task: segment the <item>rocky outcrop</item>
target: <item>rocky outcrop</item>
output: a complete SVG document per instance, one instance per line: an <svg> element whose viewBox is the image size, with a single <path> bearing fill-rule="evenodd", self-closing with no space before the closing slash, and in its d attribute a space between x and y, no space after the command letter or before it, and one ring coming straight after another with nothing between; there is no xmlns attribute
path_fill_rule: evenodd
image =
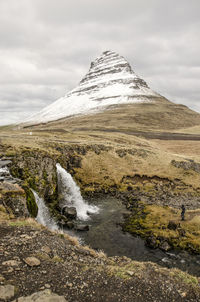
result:
<svg viewBox="0 0 200 302"><path fill-rule="evenodd" d="M9 168L12 164L12 160L9 159L9 158L3 157L0 160L0 204L5 210L7 214L16 218L21 217L25 217L29 216L29 212L28 210L30 205L29 200L27 200L26 192L24 190L21 186L21 180L12 176L10 173Z"/></svg>
<svg viewBox="0 0 200 302"><path fill-rule="evenodd" d="M51 200L55 194L56 180L56 167L55 169L56 161L54 157L48 156L48 153L44 152L39 152L36 150L22 150L21 152L17 153L15 157L13 157L12 164L10 168L11 174L16 177L22 180L24 186L28 186L38 192L43 196L47 197Z"/></svg>
<svg viewBox="0 0 200 302"><path fill-rule="evenodd" d="M15 218L16 217L26 217L29 215L27 207L25 191L17 184L14 184L6 182L0 182L0 204L4 206L8 214L13 214Z"/></svg>
<svg viewBox="0 0 200 302"><path fill-rule="evenodd" d="M122 197L127 204L127 208L131 208L131 204L135 204L136 201L140 201L149 204L155 204L165 206L171 206L175 208L180 208L181 204L183 204L189 209L195 209L200 208L200 190L192 187L192 185L187 185L179 179L172 179L162 177L154 176L150 177L146 175L135 174L134 176L128 175L123 177L121 183L126 187L126 193Z"/></svg>
<svg viewBox="0 0 200 302"><path fill-rule="evenodd" d="M171 163L174 167L179 168L180 168L186 171L190 170L194 171L198 173L200 173L200 163L197 163L193 160L189 159L186 161L180 161L172 160Z"/></svg>

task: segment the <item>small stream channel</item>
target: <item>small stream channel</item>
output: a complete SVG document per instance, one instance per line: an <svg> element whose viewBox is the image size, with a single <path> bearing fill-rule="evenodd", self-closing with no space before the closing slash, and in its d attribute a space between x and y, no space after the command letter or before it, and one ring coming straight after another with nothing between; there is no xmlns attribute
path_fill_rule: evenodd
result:
<svg viewBox="0 0 200 302"><path fill-rule="evenodd" d="M99 199L95 199L90 202L94 205L97 205L100 209L98 213L92 214L87 222L91 228L86 232L76 232L74 231L70 234L77 235L81 240L82 244L88 245L94 249L98 250L102 250L109 256L126 256L137 261L151 261L169 268L176 267L193 275L200 276L200 255L191 255L186 252L171 251L166 253L158 249L151 249L145 246L144 242L141 238L132 236L128 233L122 232L121 228L118 224L123 221L123 213L127 211L124 205L120 201L115 198L109 197Z"/></svg>

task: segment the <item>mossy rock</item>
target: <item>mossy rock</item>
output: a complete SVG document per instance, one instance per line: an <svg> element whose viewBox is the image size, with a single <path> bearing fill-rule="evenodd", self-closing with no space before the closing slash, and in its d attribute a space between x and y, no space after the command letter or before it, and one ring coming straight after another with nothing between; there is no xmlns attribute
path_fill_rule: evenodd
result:
<svg viewBox="0 0 200 302"><path fill-rule="evenodd" d="M29 212L31 216L35 218L37 216L38 212L38 207L36 203L34 195L32 191L29 187L25 186L23 186L23 188L26 194L27 206Z"/></svg>

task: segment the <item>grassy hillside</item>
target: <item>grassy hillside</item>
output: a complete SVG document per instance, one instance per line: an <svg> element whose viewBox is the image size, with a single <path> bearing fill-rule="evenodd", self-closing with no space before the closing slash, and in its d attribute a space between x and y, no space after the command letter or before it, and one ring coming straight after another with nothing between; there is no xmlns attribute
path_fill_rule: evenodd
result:
<svg viewBox="0 0 200 302"><path fill-rule="evenodd" d="M129 104L117 106L111 106L108 110L99 112L94 114L78 116L60 120L59 121L51 122L47 124L35 126L29 128L42 130L55 131L53 130L61 131L65 130L66 131L96 131L98 130L103 131L108 130L125 132L128 133L132 131L164 131L175 132L179 129L197 126L200 126L200 114L196 113L185 106L172 103L162 97L151 103L133 104Z"/></svg>
<svg viewBox="0 0 200 302"><path fill-rule="evenodd" d="M31 187L32 183L42 195L49 180L49 188L55 188L56 184L51 184L50 176L55 174L55 163L58 162L71 173L85 195L90 196L97 194L112 194L126 201L128 207L137 201L150 205L163 206L171 206L178 209L183 202L189 210L200 208L200 138L198 130L200 126L200 115L184 106L172 104L165 99L153 104L144 104L124 105L91 115L81 116L37 126L25 128L14 127L4 127L0 129L0 156L13 157L17 177L21 173ZM47 172L45 164L50 159L51 163ZM166 221L172 218L166 211ZM198 210L195 219L199 220L199 214ZM47 179L42 179L43 175Z"/></svg>

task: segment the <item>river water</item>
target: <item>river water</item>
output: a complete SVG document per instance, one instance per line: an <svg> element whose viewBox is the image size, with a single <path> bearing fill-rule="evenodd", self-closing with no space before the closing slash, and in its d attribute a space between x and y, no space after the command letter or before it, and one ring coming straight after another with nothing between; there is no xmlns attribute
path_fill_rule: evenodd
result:
<svg viewBox="0 0 200 302"><path fill-rule="evenodd" d="M145 246L144 242L141 238L133 236L128 233L123 233L118 223L123 221L123 213L127 212L126 208L117 198L106 197L104 198L91 200L91 204L99 206L99 212L91 215L89 220L82 222L88 224L90 227L89 231L72 233L80 238L82 243L88 245L94 249L98 250L102 250L109 256L126 256L137 261L151 261L169 268L176 267L193 275L200 276L200 255L191 255L186 252L179 252L171 251L166 253L158 249L151 249Z"/></svg>

